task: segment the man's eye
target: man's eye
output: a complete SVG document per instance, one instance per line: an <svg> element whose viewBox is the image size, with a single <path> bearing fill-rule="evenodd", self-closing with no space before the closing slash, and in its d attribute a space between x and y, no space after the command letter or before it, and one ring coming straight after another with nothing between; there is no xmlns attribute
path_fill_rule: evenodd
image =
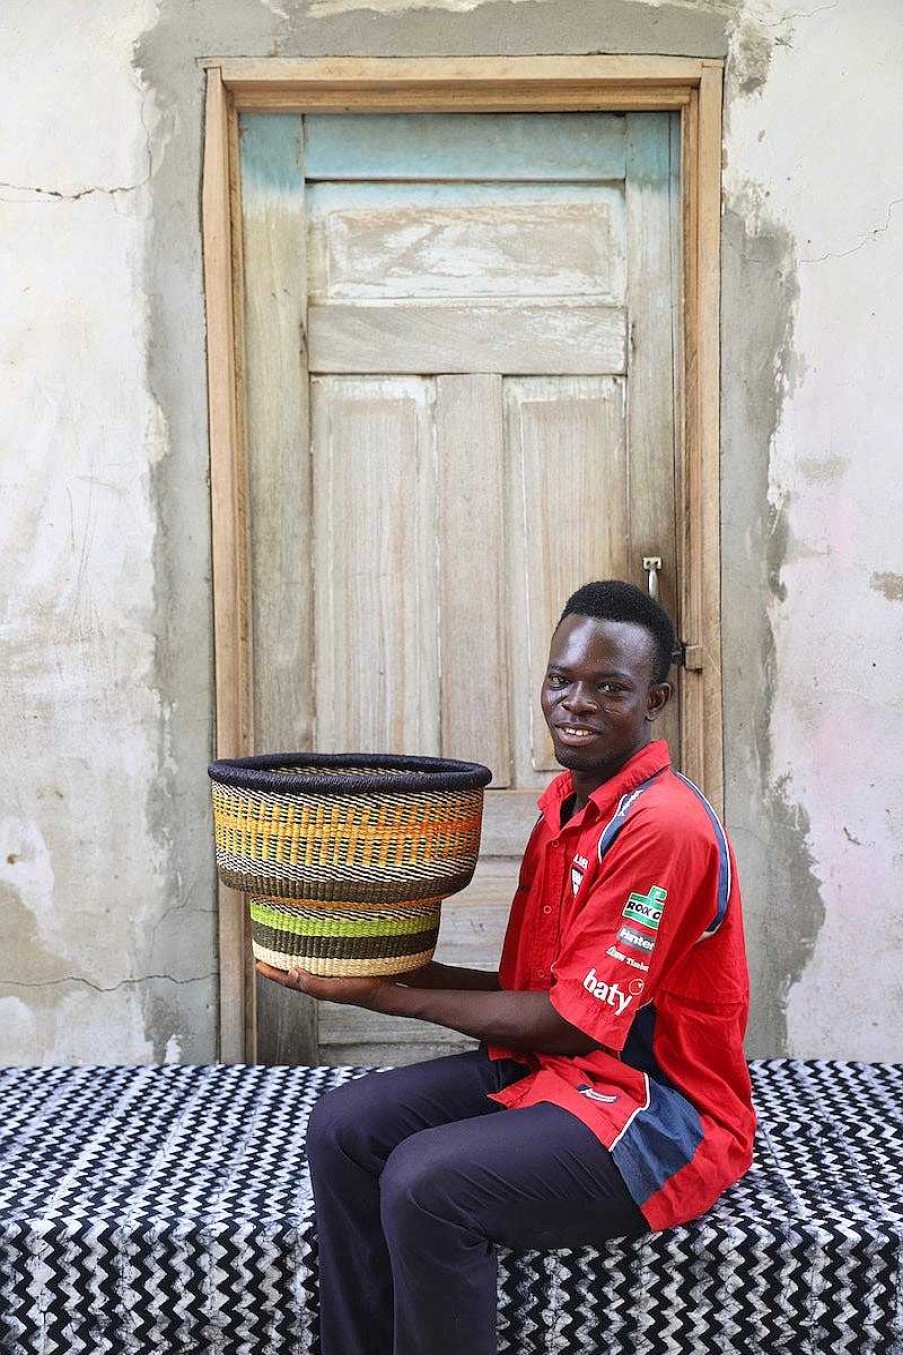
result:
<svg viewBox="0 0 903 1355"><path fill-rule="evenodd" d="M623 689L619 684L608 682L599 684L601 690L608 694L617 694L623 691Z"/></svg>
<svg viewBox="0 0 903 1355"><path fill-rule="evenodd" d="M547 685L554 688L558 688L564 685L564 678L558 674L547 674L546 681Z"/></svg>

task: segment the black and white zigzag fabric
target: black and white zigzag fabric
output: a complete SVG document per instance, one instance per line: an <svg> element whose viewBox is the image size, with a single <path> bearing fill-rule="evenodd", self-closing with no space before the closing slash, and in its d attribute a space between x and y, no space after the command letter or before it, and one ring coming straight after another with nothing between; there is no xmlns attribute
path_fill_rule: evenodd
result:
<svg viewBox="0 0 903 1355"><path fill-rule="evenodd" d="M13 1355L315 1355L317 1351L316 1244L304 1152L306 1118L317 1097L363 1069L173 1067L0 1069L0 1352ZM903 1355L903 1066L776 1060L752 1064L760 1126L755 1167L707 1215L689 1225L603 1249L500 1255L500 1352L516 1355Z"/></svg>

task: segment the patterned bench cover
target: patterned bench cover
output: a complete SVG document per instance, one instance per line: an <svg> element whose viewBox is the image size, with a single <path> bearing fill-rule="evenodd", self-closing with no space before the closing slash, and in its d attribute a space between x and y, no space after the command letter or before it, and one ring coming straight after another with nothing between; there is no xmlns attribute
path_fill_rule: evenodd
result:
<svg viewBox="0 0 903 1355"><path fill-rule="evenodd" d="M358 1068L168 1067L0 1069L0 1346L8 1355L294 1355L317 1351L316 1245L303 1146L308 1111L324 1091L362 1073ZM500 1351L518 1355L695 1355L716 1351L724 1355L900 1355L903 1350L903 1066L773 1060L751 1064L761 1124L755 1166L706 1216L685 1227L596 1250L500 1256Z"/></svg>

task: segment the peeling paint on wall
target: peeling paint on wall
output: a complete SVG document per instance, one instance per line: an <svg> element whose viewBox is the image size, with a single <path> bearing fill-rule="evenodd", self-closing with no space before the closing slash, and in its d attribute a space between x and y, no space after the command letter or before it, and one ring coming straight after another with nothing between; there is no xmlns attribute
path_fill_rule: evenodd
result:
<svg viewBox="0 0 903 1355"><path fill-rule="evenodd" d="M722 335L722 472L723 642L725 706L726 817L736 845L745 901L753 993L750 1046L757 1053L786 1050L786 997L807 964L825 914L806 838L806 813L793 799L788 779L775 773L771 731L776 675L776 653L766 600L786 598L782 569L790 546L786 504L769 496L769 454L787 394L802 380L801 361L793 346L795 311L799 296L795 243L789 231L769 217L765 190L745 183L732 192L723 218Z"/></svg>
<svg viewBox="0 0 903 1355"><path fill-rule="evenodd" d="M783 999L785 1032L771 1031L793 1055L833 1052L860 1059L899 1057L900 966L903 940L893 905L901 844L892 824L903 820L892 711L900 700L900 681L887 646L889 601L871 581L903 572L903 547L891 524L896 520L893 458L884 456L899 354L900 273L893 265L893 210L903 169L899 140L881 118L865 127L856 116L849 92L867 86L873 107L889 107L900 97L903 37L898 24L865 22L861 8L842 3L782 14L792 23L772 49L767 82L752 99L731 99L725 189L745 231L760 232L764 212L784 236L795 277L789 328L794 349L805 356L787 380L779 362L773 376L778 415L769 430L737 420L725 429L725 482L742 473L743 433L769 437L767 496L783 538L770 566L770 599L760 643L768 652L765 762L744 778L741 738L733 752L732 801L751 828L745 850L757 889L753 918L763 943L755 946L764 994L770 972ZM744 557L736 532L727 535L725 606L739 657L742 627L762 605L753 562L734 574ZM738 410L731 365L751 356L744 336L726 333L724 408ZM774 282L784 279L773 273L747 301L743 327L774 305ZM868 945L877 900L882 900L882 946ZM726 313L738 319L736 298L728 298L732 266L725 258ZM735 528L749 522L750 511L732 493ZM739 691L752 697L754 682L735 671ZM769 806L763 816L755 796L761 787Z"/></svg>
<svg viewBox="0 0 903 1355"><path fill-rule="evenodd" d="M8 659L0 675L0 749L7 847L0 860L0 939L10 970L0 968L0 1058L75 1061L209 1059L215 1051L215 888L204 768L213 744L209 514L203 302L199 225L204 55L385 56L647 52L720 56L727 52L723 282L723 571L727 813L740 858L756 993L750 1052L897 1056L903 935L893 905L903 848L896 730L903 698L890 634L903 599L903 543L896 520L899 337L901 148L894 131L903 59L896 4L815 3L807 10L774 0L605 0L422 0L266 0L201 7L184 0L64 0L50 8L13 0L4 30L11 48L0 105L24 132L0 149L0 198L9 248L0 264L5 303L0 336L8 475L0 618ZM871 901L888 917L881 953L866 963L857 957Z"/></svg>
<svg viewBox="0 0 903 1355"><path fill-rule="evenodd" d="M729 28L730 44L729 76L732 97L743 98L759 93L766 83L775 46L790 46L793 31L791 15L782 14L773 0L749 0L738 10Z"/></svg>
<svg viewBox="0 0 903 1355"><path fill-rule="evenodd" d="M146 308L140 282L149 218L148 186L166 148L158 118L130 63L132 43L156 12L148 0L61 13L16 4L6 16L5 35L16 43L0 99L19 132L0 152L6 238L16 243L3 258L2 411L9 451L2 528L4 665L0 677L0 758L5 805L0 862L0 998L8 1021L0 1027L0 1057L5 1061L145 1061L157 1055L145 1032L144 1000L156 985L184 985L178 1038L198 1058L210 1057L215 1049L212 1009L214 955L209 890L202 885L198 926L190 932L165 922L171 895L167 874L180 823L178 797L170 796L167 831L155 837L145 802L171 768L156 746L167 731L155 677L151 560L157 525L149 494L149 470L160 454L161 424L148 398L145 372ZM208 683L201 679L201 711L208 722Z"/></svg>
<svg viewBox="0 0 903 1355"><path fill-rule="evenodd" d="M282 12L268 48L260 36L254 46L238 50L266 51L273 55L361 55L384 56L594 53L649 52L717 57L726 54L726 24L739 11L741 0L606 0L604 4L588 5L585 0L403 0L307 0L275 0L271 13ZM234 51L225 30L210 51Z"/></svg>
<svg viewBox="0 0 903 1355"><path fill-rule="evenodd" d="M874 590L879 592L890 601L903 601L903 574L888 572L876 572L871 575L870 585Z"/></svg>
<svg viewBox="0 0 903 1355"><path fill-rule="evenodd" d="M47 942L52 941L54 933L54 910L53 897L54 875L47 845L37 824L23 820L8 818L0 820L0 883L8 890L10 895L18 898L31 915L41 940Z"/></svg>
<svg viewBox="0 0 903 1355"><path fill-rule="evenodd" d="M453 13L468 14L486 5L487 0L362 0L311 0L306 13L312 19L325 18L355 10L367 10L384 15L409 14L416 10L442 10ZM665 9L683 13L684 17L702 12L717 16L732 15L738 6L730 0L634 0L634 9L643 4L650 9ZM285 9L276 7L275 0L260 0L266 7L283 19L290 17ZM508 0L509 4L519 5L525 3L557 5L558 0Z"/></svg>

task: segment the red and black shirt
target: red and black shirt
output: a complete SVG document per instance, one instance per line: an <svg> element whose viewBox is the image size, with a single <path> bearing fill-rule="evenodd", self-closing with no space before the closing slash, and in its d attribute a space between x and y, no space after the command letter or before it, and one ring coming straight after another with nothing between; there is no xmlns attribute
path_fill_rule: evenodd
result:
<svg viewBox="0 0 903 1355"><path fill-rule="evenodd" d="M731 846L719 820L699 789L671 768L667 744L657 740L645 746L572 817L562 824L562 807L575 791L569 772L557 777L539 800L540 816L528 843L504 942L499 979L504 990L547 990L560 1015L605 1047L580 1056L533 1055L533 1072L493 1098L512 1109L550 1100L579 1117L611 1152L629 1190L652 1228L663 1228L701 1214L750 1165L755 1122L743 1045L749 996L740 896ZM518 1057L511 1050L490 1046L492 1057Z"/></svg>

